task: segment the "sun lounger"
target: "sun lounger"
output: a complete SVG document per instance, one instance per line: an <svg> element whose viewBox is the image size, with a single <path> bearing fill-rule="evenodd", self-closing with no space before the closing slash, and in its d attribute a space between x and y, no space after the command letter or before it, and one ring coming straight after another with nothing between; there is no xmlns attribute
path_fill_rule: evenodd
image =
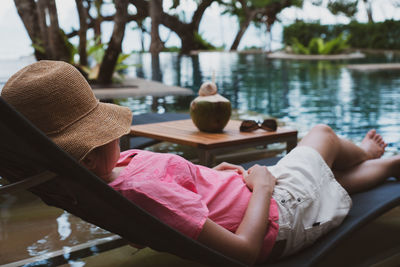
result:
<svg viewBox="0 0 400 267"><path fill-rule="evenodd" d="M0 175L8 180L12 184L0 187L0 193L27 189L40 197L46 204L58 207L102 228L119 235L128 241L150 247L156 250L171 253L183 258L189 259L213 266L246 266L241 263L225 256L181 234L163 223L122 196L111 188L99 178L84 168L66 153L62 151L43 134L4 101L0 97L0 133L1 137L0 150ZM373 190L354 196L354 206L345 222L338 228L317 242L311 247L292 257L269 266L307 266L315 263L341 240L358 228L377 216L398 205L400 201L400 182L389 182ZM267 161L259 161L263 164Z"/></svg>
<svg viewBox="0 0 400 267"><path fill-rule="evenodd" d="M358 229L370 222L391 209L400 205L400 183L393 178L390 178L383 184L371 190L364 192L351 195L353 201L353 205L348 215L340 226L318 240L310 247L305 249L294 255L269 266L281 267L286 266L312 266L318 263L331 250L347 237L348 237ZM243 164L244 168L248 168L255 164L266 164L265 160L260 160L254 162ZM273 166L279 159L275 158L270 160L266 163Z"/></svg>

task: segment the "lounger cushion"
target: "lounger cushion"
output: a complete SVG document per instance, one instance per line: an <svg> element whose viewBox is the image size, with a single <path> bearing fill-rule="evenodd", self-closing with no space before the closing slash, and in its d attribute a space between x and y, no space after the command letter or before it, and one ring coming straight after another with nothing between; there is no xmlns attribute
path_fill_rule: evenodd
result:
<svg viewBox="0 0 400 267"><path fill-rule="evenodd" d="M340 226L315 242L312 246L305 249L294 255L273 264L269 264L264 266L311 266L315 264L319 261L330 251L342 241L349 236L355 231L365 225L369 222L400 204L400 182L395 180L394 178L389 178L385 183L368 191L351 195L353 201L353 205L348 215ZM248 168L255 164L266 165L274 165L280 158L270 158L241 164L246 168Z"/></svg>

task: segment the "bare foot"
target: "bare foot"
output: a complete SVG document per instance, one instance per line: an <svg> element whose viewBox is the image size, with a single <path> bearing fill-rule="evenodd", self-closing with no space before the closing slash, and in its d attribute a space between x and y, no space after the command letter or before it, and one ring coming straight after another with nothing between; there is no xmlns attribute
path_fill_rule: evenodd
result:
<svg viewBox="0 0 400 267"><path fill-rule="evenodd" d="M381 135L376 133L376 130L372 129L366 135L362 141L360 145L360 146L367 154L370 160L371 159L376 159L381 157L385 151L385 149L387 145L383 140Z"/></svg>

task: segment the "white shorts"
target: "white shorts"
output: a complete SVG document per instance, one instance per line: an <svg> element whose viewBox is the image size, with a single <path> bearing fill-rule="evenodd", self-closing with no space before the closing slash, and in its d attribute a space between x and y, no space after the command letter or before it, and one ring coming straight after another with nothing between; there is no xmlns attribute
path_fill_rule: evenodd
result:
<svg viewBox="0 0 400 267"><path fill-rule="evenodd" d="M302 248L312 244L316 239L341 223L350 210L352 202L350 197L343 187L337 182L331 170L318 152L313 148L306 146L298 146L273 166L269 167L270 172L278 179L274 190L273 197L278 202L279 214L279 231L277 240L286 240L285 250L281 256L286 256L294 253Z"/></svg>

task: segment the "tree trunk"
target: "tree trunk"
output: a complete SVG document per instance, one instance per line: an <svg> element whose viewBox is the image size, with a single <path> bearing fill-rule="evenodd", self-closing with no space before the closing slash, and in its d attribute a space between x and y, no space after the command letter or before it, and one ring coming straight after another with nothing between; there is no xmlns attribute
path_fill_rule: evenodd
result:
<svg viewBox="0 0 400 267"><path fill-rule="evenodd" d="M194 33L193 31L188 29L188 30L185 31L178 34L181 40L181 53L184 54L189 54L190 52L190 51L199 49L195 42Z"/></svg>
<svg viewBox="0 0 400 267"><path fill-rule="evenodd" d="M151 78L152 80L162 82L162 73L160 65L160 61L159 54L151 54L151 70L152 68Z"/></svg>
<svg viewBox="0 0 400 267"><path fill-rule="evenodd" d="M52 50L51 49L49 43L50 43L48 31L48 27L46 21L46 11L48 14L47 3L43 0L38 0L37 3L37 9L39 25L41 33L42 39L42 45L45 50L46 58L50 59L53 58Z"/></svg>
<svg viewBox="0 0 400 267"><path fill-rule="evenodd" d="M122 43L124 35L128 12L127 13L128 4L128 0L115 0L116 13L114 19L114 25L113 32L106 51L101 64L99 72L98 81L101 84L110 84L112 81L112 76L114 72L118 57L121 52L122 48Z"/></svg>
<svg viewBox="0 0 400 267"><path fill-rule="evenodd" d="M161 19L161 16L163 12L162 6L163 2L162 0L150 0L150 9L149 11L151 19L151 36L150 53L155 54L157 54L162 51L162 50L164 46L160 38L159 33L159 27Z"/></svg>
<svg viewBox="0 0 400 267"><path fill-rule="evenodd" d="M177 34L181 40L181 53L186 54L193 50L204 49L204 47L200 43L196 42L195 33L198 33L200 21L207 7L210 6L213 0L202 0L194 14L190 23L185 23L181 21L176 17L170 15L163 12L161 19L161 23Z"/></svg>
<svg viewBox="0 0 400 267"><path fill-rule="evenodd" d="M266 25L267 33L267 37L269 37L268 47L267 51L270 52L272 52L272 24L269 24L267 21Z"/></svg>
<svg viewBox="0 0 400 267"><path fill-rule="evenodd" d="M181 21L175 16L170 15L164 12L161 13L160 23L162 24L177 34L181 40L181 53L188 53L192 50L205 48L195 41L195 32L197 33L199 29L199 25L202 17L207 7L211 5L214 0L202 0L198 6L197 10L193 13L192 21L189 23L185 23ZM142 15L149 11L149 5L148 1L142 0L129 0L137 8L138 12Z"/></svg>
<svg viewBox="0 0 400 267"><path fill-rule="evenodd" d="M141 51L143 52L145 51L144 42L144 30L142 25L140 28L140 35Z"/></svg>
<svg viewBox="0 0 400 267"><path fill-rule="evenodd" d="M369 23L373 23L374 22L373 20L372 11L371 2L368 0L363 0L366 10L368 17L368 21Z"/></svg>
<svg viewBox="0 0 400 267"><path fill-rule="evenodd" d="M79 17L80 27L78 34L79 36L79 51L80 65L82 66L86 66L88 65L86 48L87 38L87 20L86 11L84 6L82 0L76 0L76 3Z"/></svg>
<svg viewBox="0 0 400 267"><path fill-rule="evenodd" d="M103 0L95 0L95 7L97 12L97 16L94 21L94 36L97 43L101 43L101 24L103 19L102 17L101 10L101 6L103 2Z"/></svg>
<svg viewBox="0 0 400 267"><path fill-rule="evenodd" d="M66 62L70 62L71 58L70 57L70 53L65 42L58 22L57 11L55 1L47 0L50 22L48 34L49 34L50 47L53 55L53 59L57 60L61 60Z"/></svg>
<svg viewBox="0 0 400 267"><path fill-rule="evenodd" d="M243 23L240 24L240 28L231 46L230 50L232 51L236 51L243 36L245 32L248 28L256 13L257 12L252 11L247 14L246 19Z"/></svg>
<svg viewBox="0 0 400 267"><path fill-rule="evenodd" d="M206 9L211 5L214 0L202 0L198 7L194 13L192 18L192 22L191 23L194 31L198 32L199 28L199 25Z"/></svg>
<svg viewBox="0 0 400 267"><path fill-rule="evenodd" d="M43 42L39 25L39 20L37 12L37 8L36 4L34 0L14 0L15 5L17 9L19 15L32 42L34 49L35 59L40 60L47 58L45 54L37 48L43 47Z"/></svg>
<svg viewBox="0 0 400 267"><path fill-rule="evenodd" d="M268 47L267 51L270 52L272 52L272 25L276 22L277 18L277 14L283 10L284 8L289 6L288 1L282 4L285 4L282 6L278 6L270 12L269 12L267 8L266 15L267 13L267 18L265 22L267 33L267 34L269 37Z"/></svg>

